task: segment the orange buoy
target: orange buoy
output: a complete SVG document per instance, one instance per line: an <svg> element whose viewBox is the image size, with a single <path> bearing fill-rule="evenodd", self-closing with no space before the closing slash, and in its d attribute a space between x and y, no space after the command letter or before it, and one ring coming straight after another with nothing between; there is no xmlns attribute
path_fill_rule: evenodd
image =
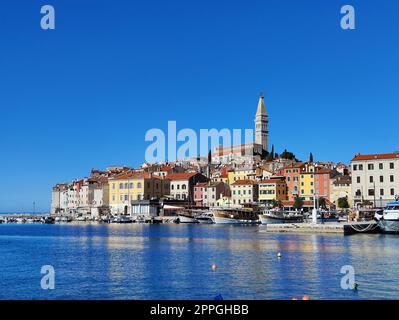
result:
<svg viewBox="0 0 399 320"><path fill-rule="evenodd" d="M212 268L211 266L212 271L216 271L217 267L217 265L216 264L212 264Z"/></svg>

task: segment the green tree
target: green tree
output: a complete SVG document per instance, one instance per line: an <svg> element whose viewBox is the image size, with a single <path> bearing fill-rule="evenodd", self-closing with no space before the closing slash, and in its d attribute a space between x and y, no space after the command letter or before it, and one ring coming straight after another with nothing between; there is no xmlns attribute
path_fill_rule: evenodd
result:
<svg viewBox="0 0 399 320"><path fill-rule="evenodd" d="M293 205L294 209L301 209L303 207L304 203L303 198L299 197L296 197Z"/></svg>
<svg viewBox="0 0 399 320"><path fill-rule="evenodd" d="M285 149L283 153L281 153L280 158L284 159L293 160L297 160L294 154L295 153L290 152Z"/></svg>
<svg viewBox="0 0 399 320"><path fill-rule="evenodd" d="M281 204L281 200L277 199L273 199L271 203L272 208L274 208L281 207L282 203Z"/></svg>
<svg viewBox="0 0 399 320"><path fill-rule="evenodd" d="M272 145L272 148L266 159L268 161L273 161L275 153L274 155L274 145Z"/></svg>
<svg viewBox="0 0 399 320"><path fill-rule="evenodd" d="M327 203L326 198L322 197L320 197L318 201L319 203L319 207L325 209L326 209L327 205Z"/></svg>
<svg viewBox="0 0 399 320"><path fill-rule="evenodd" d="M349 208L349 204L348 199L347 197L342 197L338 199L338 203L337 203L339 208L343 208L344 209Z"/></svg>

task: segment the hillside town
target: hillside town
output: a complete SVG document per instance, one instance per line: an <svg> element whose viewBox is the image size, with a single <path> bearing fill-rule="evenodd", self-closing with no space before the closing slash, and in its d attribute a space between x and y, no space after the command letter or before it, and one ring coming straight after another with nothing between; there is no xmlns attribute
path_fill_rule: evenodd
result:
<svg viewBox="0 0 399 320"><path fill-rule="evenodd" d="M355 154L350 164L316 161L312 153L305 161L298 160L293 153L286 150L280 154L275 153L273 145L269 152L268 129L269 119L262 94L259 98L255 119L255 142L228 147L219 146L209 152L208 156L153 164L145 163L137 168L125 166L110 166L104 170L92 169L87 177L77 179L70 182L56 184L52 190L51 215L83 216L95 218L105 215L158 215L161 209L181 207L200 208L227 207L243 207L253 205L269 208L277 207L289 210L311 211L315 206L333 210L341 210L360 207L382 207L387 203L394 200L399 191L399 152L361 155Z"/></svg>

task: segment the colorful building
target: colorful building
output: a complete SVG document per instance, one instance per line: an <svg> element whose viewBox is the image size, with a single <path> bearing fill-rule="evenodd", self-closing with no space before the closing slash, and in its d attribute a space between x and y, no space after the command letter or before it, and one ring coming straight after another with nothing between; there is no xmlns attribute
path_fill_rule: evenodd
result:
<svg viewBox="0 0 399 320"><path fill-rule="evenodd" d="M240 180L233 182L230 186L230 187L232 194L232 204L235 205L239 205L253 203L257 202L259 193L258 190L258 182L251 180Z"/></svg>
<svg viewBox="0 0 399 320"><path fill-rule="evenodd" d="M271 177L270 179L266 179L259 182L259 194L258 201L262 203L266 203L270 204L274 200L281 200L279 201L287 200L287 185L285 181L285 177Z"/></svg>
<svg viewBox="0 0 399 320"><path fill-rule="evenodd" d="M148 173L126 172L109 178L109 204L112 213L118 213L131 214L131 201L138 200L145 200L155 198L159 198L170 194L170 180Z"/></svg>

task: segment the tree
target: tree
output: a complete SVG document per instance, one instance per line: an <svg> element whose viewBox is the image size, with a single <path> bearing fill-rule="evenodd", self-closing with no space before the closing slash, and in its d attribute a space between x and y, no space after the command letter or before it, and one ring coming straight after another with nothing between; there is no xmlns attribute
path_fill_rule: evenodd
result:
<svg viewBox="0 0 399 320"><path fill-rule="evenodd" d="M312 163L314 162L314 158L312 153L310 153L309 156L309 162Z"/></svg>
<svg viewBox="0 0 399 320"><path fill-rule="evenodd" d="M290 152L285 149L283 153L281 153L280 158L290 160L297 160L295 156L292 152Z"/></svg>
<svg viewBox="0 0 399 320"><path fill-rule="evenodd" d="M274 145L272 145L272 147L271 151L268 155L266 159L268 161L273 161L275 153L274 155Z"/></svg>
<svg viewBox="0 0 399 320"><path fill-rule="evenodd" d="M301 209L303 207L304 203L303 198L299 197L296 197L293 205L294 209Z"/></svg>
<svg viewBox="0 0 399 320"><path fill-rule="evenodd" d="M281 200L277 199L273 199L271 203L273 209L274 208L281 207L282 203L281 204Z"/></svg>
<svg viewBox="0 0 399 320"><path fill-rule="evenodd" d="M320 197L319 200L319 207L325 209L326 209L327 205L327 203L326 198L322 197Z"/></svg>
<svg viewBox="0 0 399 320"><path fill-rule="evenodd" d="M339 208L343 208L344 209L349 208L349 204L348 199L347 197L342 197L338 199L338 206Z"/></svg>

